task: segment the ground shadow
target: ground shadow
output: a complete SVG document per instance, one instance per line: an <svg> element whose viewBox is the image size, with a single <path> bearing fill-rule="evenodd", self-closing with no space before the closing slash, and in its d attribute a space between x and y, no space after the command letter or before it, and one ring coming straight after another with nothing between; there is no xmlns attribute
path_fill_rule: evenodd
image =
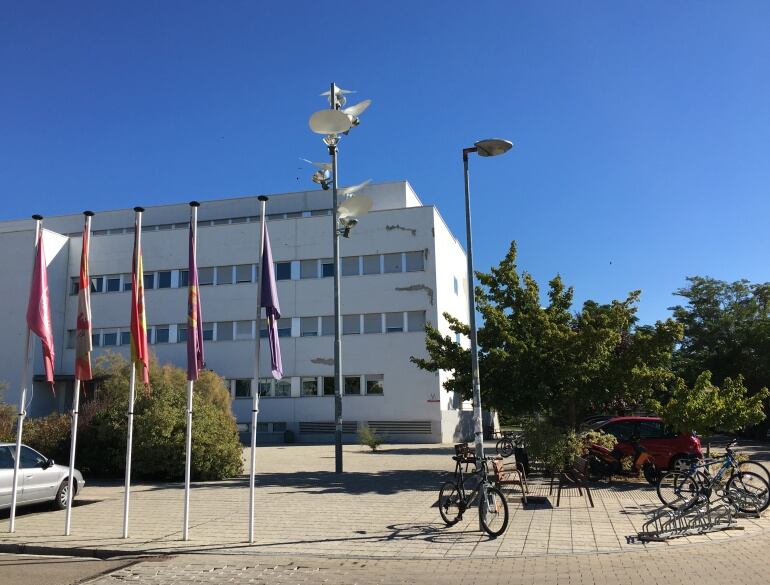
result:
<svg viewBox="0 0 770 585"><path fill-rule="evenodd" d="M42 502L37 504L21 506L18 506L16 512L16 517L26 516L31 515L54 511L53 505L49 502ZM104 500L73 498L73 508L99 503ZM0 511L0 520L10 519L10 509L5 509Z"/></svg>

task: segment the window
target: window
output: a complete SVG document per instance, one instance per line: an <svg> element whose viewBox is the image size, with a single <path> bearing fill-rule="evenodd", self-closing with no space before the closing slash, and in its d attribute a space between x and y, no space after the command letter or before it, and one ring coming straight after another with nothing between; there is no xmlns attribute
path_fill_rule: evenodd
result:
<svg viewBox="0 0 770 585"><path fill-rule="evenodd" d="M274 213L272 214L267 214L266 217L267 220L276 220L285 218L283 213Z"/></svg>
<svg viewBox="0 0 770 585"><path fill-rule="evenodd" d="M221 219L217 219L213 220L213 225L224 225L229 224L230 220L229 218L219 218Z"/></svg>
<svg viewBox="0 0 770 585"><path fill-rule="evenodd" d="M207 267L205 268L199 268L198 273L198 277L199 285L212 285L214 281L214 267Z"/></svg>
<svg viewBox="0 0 770 585"><path fill-rule="evenodd" d="M248 283L252 282L252 264L243 264L241 265L236 265L235 269L236 271L236 283Z"/></svg>
<svg viewBox="0 0 770 585"><path fill-rule="evenodd" d="M104 280L100 275L96 277L91 277L91 293L99 292L97 293L103 292Z"/></svg>
<svg viewBox="0 0 770 585"><path fill-rule="evenodd" d="M301 380L301 396L318 396L318 383L317 378L313 377L303 377Z"/></svg>
<svg viewBox="0 0 770 585"><path fill-rule="evenodd" d="M643 420L639 422L638 435L640 439L660 439L664 438L663 426L660 421L649 421Z"/></svg>
<svg viewBox="0 0 770 585"><path fill-rule="evenodd" d="M302 217L302 213L301 211L299 212L290 212L286 213L286 217L287 219L298 218Z"/></svg>
<svg viewBox="0 0 770 585"><path fill-rule="evenodd" d="M425 327L425 311L408 311L407 314L407 319L408 331L413 332L423 332Z"/></svg>
<svg viewBox="0 0 770 585"><path fill-rule="evenodd" d="M131 341L131 336L130 331L121 331L120 336L120 343L122 346L126 346L130 345Z"/></svg>
<svg viewBox="0 0 770 585"><path fill-rule="evenodd" d="M233 284L233 268L232 264L227 266L217 266L217 277L216 281L217 285Z"/></svg>
<svg viewBox="0 0 770 585"><path fill-rule="evenodd" d="M319 210L311 210L310 214L312 215L310 216L323 216L330 215L331 210L327 209L321 209Z"/></svg>
<svg viewBox="0 0 770 585"><path fill-rule="evenodd" d="M47 463L47 459L29 447L22 445L21 450L20 463L20 467L27 469L31 468L40 467L42 468Z"/></svg>
<svg viewBox="0 0 770 585"><path fill-rule="evenodd" d="M342 319L343 323L343 335L360 334L360 316L356 314L357 315L343 315Z"/></svg>
<svg viewBox="0 0 770 585"><path fill-rule="evenodd" d="M384 376L380 374L365 375L366 389L366 395L383 395L384 391L383 382Z"/></svg>
<svg viewBox="0 0 770 585"><path fill-rule="evenodd" d="M386 317L386 333L403 332L403 313L399 312L389 312L385 313Z"/></svg>
<svg viewBox="0 0 770 585"><path fill-rule="evenodd" d="M318 260L301 260L300 263L300 278L303 279L318 278Z"/></svg>
<svg viewBox="0 0 770 585"><path fill-rule="evenodd" d="M289 378L285 378L276 382L275 387L275 397L291 397L291 382Z"/></svg>
<svg viewBox="0 0 770 585"><path fill-rule="evenodd" d="M318 317L302 317L300 320L300 336L304 337L309 336L318 336Z"/></svg>
<svg viewBox="0 0 770 585"><path fill-rule="evenodd" d="M248 379L234 379L235 385L235 398L247 398L251 397L251 384L252 380Z"/></svg>
<svg viewBox="0 0 770 585"><path fill-rule="evenodd" d="M233 340L233 321L225 321L223 322L217 322L217 341L229 341Z"/></svg>
<svg viewBox="0 0 770 585"><path fill-rule="evenodd" d="M457 295L459 295L459 286L458 279L455 277L453 277L453 281L454 293Z"/></svg>
<svg viewBox="0 0 770 585"><path fill-rule="evenodd" d="M99 347L101 344L101 336L99 332L94 332L96 333L92 333L92 347Z"/></svg>
<svg viewBox="0 0 770 585"><path fill-rule="evenodd" d="M70 284L70 294L73 295L77 295L79 292L79 277L71 277Z"/></svg>
<svg viewBox="0 0 770 585"><path fill-rule="evenodd" d="M360 376L346 376L344 380L344 391L345 395L360 395L361 391Z"/></svg>
<svg viewBox="0 0 770 585"><path fill-rule="evenodd" d="M380 255L364 255L363 258L363 274L367 275L372 274L380 274Z"/></svg>
<svg viewBox="0 0 770 585"><path fill-rule="evenodd" d="M279 262L275 264L276 274L276 280L291 280L291 262Z"/></svg>
<svg viewBox="0 0 770 585"><path fill-rule="evenodd" d="M271 391L272 387L272 378L260 378L259 383L259 396L261 397L270 396Z"/></svg>
<svg viewBox="0 0 770 585"><path fill-rule="evenodd" d="M173 226L173 224L162 224L158 225L158 230L160 231L164 231L171 230Z"/></svg>
<svg viewBox="0 0 770 585"><path fill-rule="evenodd" d="M272 424L272 432L285 432L287 429L287 424L284 422L275 422L273 423Z"/></svg>
<svg viewBox="0 0 770 585"><path fill-rule="evenodd" d="M321 259L321 278L331 277L335 276L334 275L334 266L333 259Z"/></svg>
<svg viewBox="0 0 770 585"><path fill-rule="evenodd" d="M634 434L635 423L632 421L620 421L615 423L611 423L606 425L600 429L613 435L619 441L629 441Z"/></svg>
<svg viewBox="0 0 770 585"><path fill-rule="evenodd" d="M171 288L171 271L159 271L158 274L158 289Z"/></svg>
<svg viewBox="0 0 770 585"><path fill-rule="evenodd" d="M364 333L370 334L373 333L382 333L382 319L380 313L375 313L371 314L364 314Z"/></svg>
<svg viewBox="0 0 770 585"><path fill-rule="evenodd" d="M334 320L334 316L321 316L321 323L322 326L321 331L321 335L325 336L334 335L335 325Z"/></svg>
<svg viewBox="0 0 770 585"><path fill-rule="evenodd" d="M234 224L246 223L248 218L246 217L234 217L236 218L231 218L231 223Z"/></svg>
<svg viewBox="0 0 770 585"><path fill-rule="evenodd" d="M460 333L456 333L455 336L455 341L458 345L462 345L462 336Z"/></svg>
<svg viewBox="0 0 770 585"><path fill-rule="evenodd" d="M189 274L188 270L180 270L179 273L179 287L181 288L189 286Z"/></svg>
<svg viewBox="0 0 770 585"><path fill-rule="evenodd" d="M327 396L335 394L335 378L332 376L324 376L323 379L323 395Z"/></svg>
<svg viewBox="0 0 770 585"><path fill-rule="evenodd" d="M244 320L235 322L236 326L235 338L238 340L249 340L253 338L252 333L252 321L248 320Z"/></svg>
<svg viewBox="0 0 770 585"><path fill-rule="evenodd" d="M14 459L10 447L0 447L0 470L5 469L9 470L14 468Z"/></svg>
<svg viewBox="0 0 770 585"><path fill-rule="evenodd" d="M177 327L177 343L183 343L187 341L187 324L178 324Z"/></svg>
<svg viewBox="0 0 770 585"><path fill-rule="evenodd" d="M124 274L123 277L123 289L126 293L132 290L132 274Z"/></svg>
<svg viewBox="0 0 770 585"><path fill-rule="evenodd" d="M402 272L402 266L401 253L393 253L389 254L384 254L384 273L398 273Z"/></svg>
<svg viewBox="0 0 770 585"><path fill-rule="evenodd" d="M406 271L409 272L420 271L424 270L424 255L422 251L415 252L408 252L405 254L406 260Z"/></svg>
<svg viewBox="0 0 770 585"><path fill-rule="evenodd" d="M291 337L291 326L292 318L280 318L277 323L278 331L278 337Z"/></svg>
<svg viewBox="0 0 770 585"><path fill-rule="evenodd" d="M145 290L150 290L155 288L155 276L154 272L145 272L143 275L144 282L144 286Z"/></svg>
<svg viewBox="0 0 770 585"><path fill-rule="evenodd" d="M121 279L120 275L112 275L107 277L107 283L106 288L107 292L120 292L121 288L120 285Z"/></svg>
<svg viewBox="0 0 770 585"><path fill-rule="evenodd" d="M68 330L67 333L66 344L65 349L74 349L76 346L76 330Z"/></svg>
<svg viewBox="0 0 770 585"><path fill-rule="evenodd" d="M269 431L268 423L264 422L260 423L259 421L257 424L257 432L260 433L265 433Z"/></svg>
<svg viewBox="0 0 770 585"><path fill-rule="evenodd" d="M360 275L359 266L359 257L355 256L353 257L345 257L341 258L341 275L345 276Z"/></svg>
<svg viewBox="0 0 770 585"><path fill-rule="evenodd" d="M250 424L248 423L236 423L237 431L240 433L248 433L250 429Z"/></svg>
<svg viewBox="0 0 770 585"><path fill-rule="evenodd" d="M168 325L161 325L155 327L155 344L165 343L169 343L169 329Z"/></svg>
<svg viewBox="0 0 770 585"><path fill-rule="evenodd" d="M103 346L108 347L112 347L117 345L117 341L118 333L116 332L108 332L110 333L105 332L103 335Z"/></svg>
<svg viewBox="0 0 770 585"><path fill-rule="evenodd" d="M214 337L214 323L203 323L203 341L212 341Z"/></svg>

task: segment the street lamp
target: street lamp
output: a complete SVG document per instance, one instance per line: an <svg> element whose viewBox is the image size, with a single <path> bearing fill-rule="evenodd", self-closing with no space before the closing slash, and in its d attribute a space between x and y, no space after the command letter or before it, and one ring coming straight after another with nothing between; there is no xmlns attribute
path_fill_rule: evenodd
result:
<svg viewBox="0 0 770 585"><path fill-rule="evenodd" d="M343 473L342 440L342 393L343 383L341 361L341 316L340 279L341 273L339 243L339 236L349 238L351 229L358 223L357 218L367 213L372 208L372 200L364 195L355 195L358 191L367 185L369 181L354 186L338 189L337 148L341 134L347 135L351 128L360 124L359 115L371 104L371 100L366 100L348 108L342 109L346 101L345 95L353 92L338 87L332 82L329 91L320 95L328 97L330 109L321 110L314 113L309 120L309 126L314 133L324 135L323 142L327 146L331 159L331 164L309 162L320 169L313 174L313 181L321 185L324 190L328 189L330 179L333 196L333 232L334 294L334 311L335 335L334 339L335 419L335 473ZM340 196L344 198L340 204Z"/></svg>
<svg viewBox="0 0 770 585"><path fill-rule="evenodd" d="M474 410L473 418L474 424L476 462L477 470L481 470L484 455L483 448L483 436L477 339L474 277L472 245L471 216L468 159L468 154L474 152L483 157L489 157L503 154L512 148L513 144L509 141L502 139L494 138L477 141L473 147L463 149L463 157L465 188L466 223L467 251L467 274L469 293L469 309L472 373L472 383Z"/></svg>

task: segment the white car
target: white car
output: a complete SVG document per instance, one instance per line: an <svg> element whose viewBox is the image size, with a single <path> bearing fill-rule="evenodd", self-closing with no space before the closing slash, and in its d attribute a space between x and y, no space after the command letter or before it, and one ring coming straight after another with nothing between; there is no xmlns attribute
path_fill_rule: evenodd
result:
<svg viewBox="0 0 770 585"><path fill-rule="evenodd" d="M56 465L53 460L46 457L26 445L21 445L21 453L17 492L17 506L20 506L50 501L56 509L66 509L67 497L69 468L61 465ZM15 444L11 443L0 443L0 510L10 508L13 483ZM78 494L84 485L83 477L79 470L74 470L74 491L73 497Z"/></svg>

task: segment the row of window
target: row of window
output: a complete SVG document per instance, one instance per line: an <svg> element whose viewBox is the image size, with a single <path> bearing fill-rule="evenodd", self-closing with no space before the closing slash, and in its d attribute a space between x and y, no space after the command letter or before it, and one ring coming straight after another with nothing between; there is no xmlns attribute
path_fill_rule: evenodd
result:
<svg viewBox="0 0 770 585"><path fill-rule="evenodd" d="M354 256L341 258L341 276L351 276L424 271L424 253L420 251L411 252ZM258 264L242 264L198 268L199 285L223 285L256 282L258 275ZM334 277L334 267L332 259L309 259L297 261L279 262L275 263L275 272L276 280L308 279ZM144 285L146 290L170 288L182 288L188 286L188 270L181 269L144 272ZM91 278L91 293L131 291L132 286L131 274L96 275ZM77 295L79 288L79 277L71 277L70 294Z"/></svg>
<svg viewBox="0 0 770 585"><path fill-rule="evenodd" d="M308 397L321 396L334 396L336 386L334 376L304 376L277 380L270 378L259 378L259 397L270 398ZM360 396L364 395L379 396L384 396L384 374L364 374L362 375L345 375L343 379L343 395ZM236 399L251 398L252 394L253 379L229 379L231 395ZM296 389L292 391L293 384Z"/></svg>
<svg viewBox="0 0 770 585"><path fill-rule="evenodd" d="M424 332L426 316L425 311L397 312L356 314L342 316L342 331L344 335L410 332ZM313 316L312 317L284 318L279 319L277 324L279 337L300 337L329 336L334 334L334 316ZM251 340L255 338L256 320L251 320L208 322L203 325L203 341L226 341ZM148 342L152 344L183 343L187 341L187 324L161 324L148 327ZM97 347L108 347L130 345L130 332L128 328L98 329L92 331L92 346ZM68 330L67 349L75 348L75 330ZM261 323L260 337L267 338L267 327L264 319Z"/></svg>
<svg viewBox="0 0 770 585"><path fill-rule="evenodd" d="M331 209L321 209L317 210L266 214L266 219L270 221L284 219L293 219L305 217L327 216L331 215ZM198 220L198 227L206 227L220 225L251 223L259 222L259 216L243 216L239 217L215 219L213 220ZM177 223L172 223L152 225L142 225L142 232L165 231L180 229L189 229L189 222L179 222ZM134 230L133 226L125 228L117 228L98 230L93 230L91 234L95 236L121 234L132 234ZM71 237L78 237L82 235L82 232L73 232L67 235Z"/></svg>

